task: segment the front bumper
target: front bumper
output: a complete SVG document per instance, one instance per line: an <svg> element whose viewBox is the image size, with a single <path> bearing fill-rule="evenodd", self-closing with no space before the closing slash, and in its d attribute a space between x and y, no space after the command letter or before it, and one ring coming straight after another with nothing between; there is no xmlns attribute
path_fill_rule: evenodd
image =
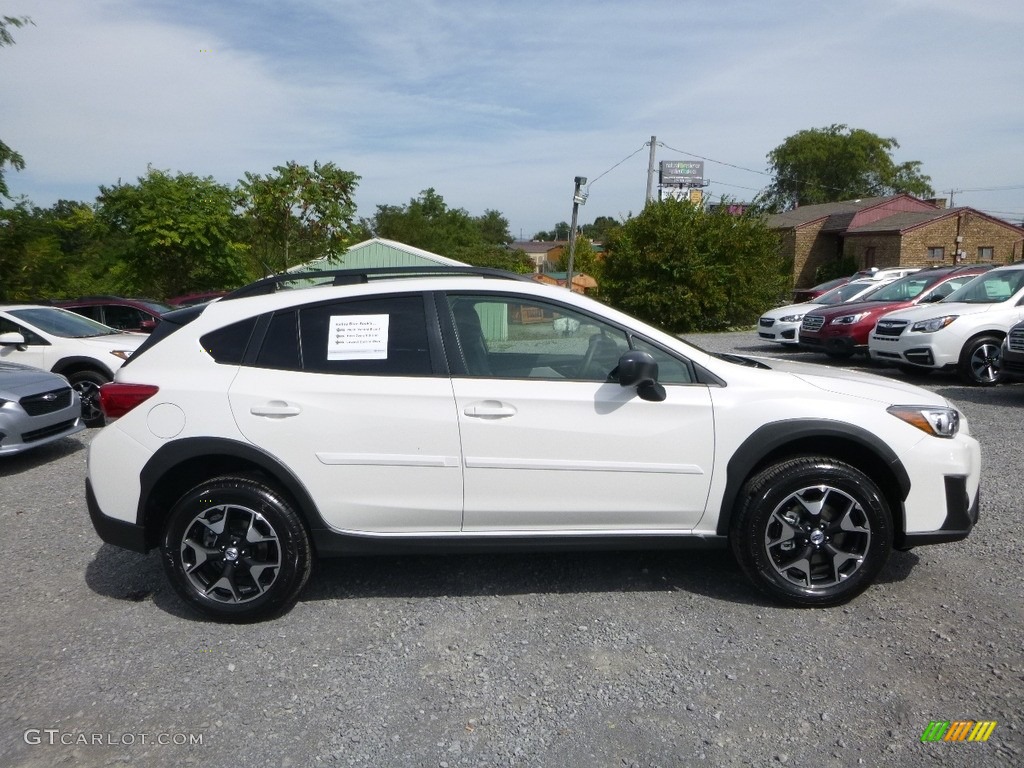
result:
<svg viewBox="0 0 1024 768"><path fill-rule="evenodd" d="M975 494L972 501L968 494L968 477L947 476L944 480L946 504L946 516L939 530L927 532L901 533L895 537L894 545L896 549L907 550L917 546L952 542L966 539L980 518L980 488Z"/></svg>

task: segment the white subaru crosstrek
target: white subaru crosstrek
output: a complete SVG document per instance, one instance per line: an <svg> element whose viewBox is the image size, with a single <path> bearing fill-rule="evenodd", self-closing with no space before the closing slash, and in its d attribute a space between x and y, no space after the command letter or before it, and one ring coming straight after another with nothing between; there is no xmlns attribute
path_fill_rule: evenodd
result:
<svg viewBox="0 0 1024 768"><path fill-rule="evenodd" d="M977 385L994 385L1001 379L1000 348L1009 328L1024 318L1024 263L995 268L982 274L938 302L895 311L880 317L869 337L869 354L874 360L896 366L910 373L947 369L956 370L965 382Z"/></svg>
<svg viewBox="0 0 1024 768"><path fill-rule="evenodd" d="M104 541L142 553L159 547L168 578L185 602L218 619L253 620L279 614L295 603L317 557L413 549L437 552L516 548L730 546L745 574L770 597L797 606L829 606L849 600L871 584L893 549L965 539L978 519L980 450L957 407L933 393L900 381L799 363L711 354L584 296L491 270L447 267L399 275L377 271L327 274L337 285L275 291L278 282L304 276L269 278L208 305L170 313L100 395L111 423L92 440L88 456L87 502L94 527Z"/></svg>

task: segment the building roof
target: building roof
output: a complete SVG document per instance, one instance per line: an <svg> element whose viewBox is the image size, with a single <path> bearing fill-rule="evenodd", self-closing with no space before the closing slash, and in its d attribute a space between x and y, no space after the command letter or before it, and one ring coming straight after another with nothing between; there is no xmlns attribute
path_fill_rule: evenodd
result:
<svg viewBox="0 0 1024 768"><path fill-rule="evenodd" d="M396 241L380 238L373 238L351 246L344 253L322 259L318 259L290 268L288 272L317 271L346 268L427 266L434 264L453 266L466 266L464 263L412 246Z"/></svg>
<svg viewBox="0 0 1024 768"><path fill-rule="evenodd" d="M768 226L772 229L794 228L825 219L833 219L826 224L826 229L842 229L841 221L845 220L848 224L855 214L862 210L902 197L902 195L884 197L866 198L849 201L842 201L813 205L802 206L793 210L773 215L768 220Z"/></svg>
<svg viewBox="0 0 1024 768"><path fill-rule="evenodd" d="M545 254L558 248L564 248L568 247L567 241L533 241L519 240L512 243L511 248L522 250L529 254Z"/></svg>

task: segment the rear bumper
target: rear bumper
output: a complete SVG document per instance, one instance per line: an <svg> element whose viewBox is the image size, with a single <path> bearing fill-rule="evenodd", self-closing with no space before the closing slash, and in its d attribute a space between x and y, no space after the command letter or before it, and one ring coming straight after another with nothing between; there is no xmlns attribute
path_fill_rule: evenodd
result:
<svg viewBox="0 0 1024 768"><path fill-rule="evenodd" d="M146 553L151 548L146 545L145 529L139 525L110 517L104 514L100 508L89 480L86 479L86 500L91 521L96 532L103 541L109 544L140 553Z"/></svg>

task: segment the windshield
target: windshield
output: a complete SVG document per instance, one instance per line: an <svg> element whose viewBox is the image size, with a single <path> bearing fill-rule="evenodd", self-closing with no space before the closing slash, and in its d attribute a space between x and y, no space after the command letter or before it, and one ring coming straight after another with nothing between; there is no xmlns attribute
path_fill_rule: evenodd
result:
<svg viewBox="0 0 1024 768"><path fill-rule="evenodd" d="M1024 287L1024 269L1012 269L1010 270L1000 270L982 274L945 298L942 303L955 302L982 304L998 303L1009 299Z"/></svg>
<svg viewBox="0 0 1024 768"><path fill-rule="evenodd" d="M150 300L144 300L139 302L155 314L160 315L172 311L176 308L166 304Z"/></svg>
<svg viewBox="0 0 1024 768"><path fill-rule="evenodd" d="M873 286L876 288L879 286L871 282L854 281L833 289L813 300L811 303L829 305L843 303L858 296Z"/></svg>
<svg viewBox="0 0 1024 768"><path fill-rule="evenodd" d="M925 276L915 275L908 276L886 285L871 294L864 300L877 301L901 301L915 299L935 278L935 274Z"/></svg>
<svg viewBox="0 0 1024 768"><path fill-rule="evenodd" d="M119 331L80 315L66 310L50 307L35 307L10 310L10 315L46 333L63 338L82 338L118 334Z"/></svg>

